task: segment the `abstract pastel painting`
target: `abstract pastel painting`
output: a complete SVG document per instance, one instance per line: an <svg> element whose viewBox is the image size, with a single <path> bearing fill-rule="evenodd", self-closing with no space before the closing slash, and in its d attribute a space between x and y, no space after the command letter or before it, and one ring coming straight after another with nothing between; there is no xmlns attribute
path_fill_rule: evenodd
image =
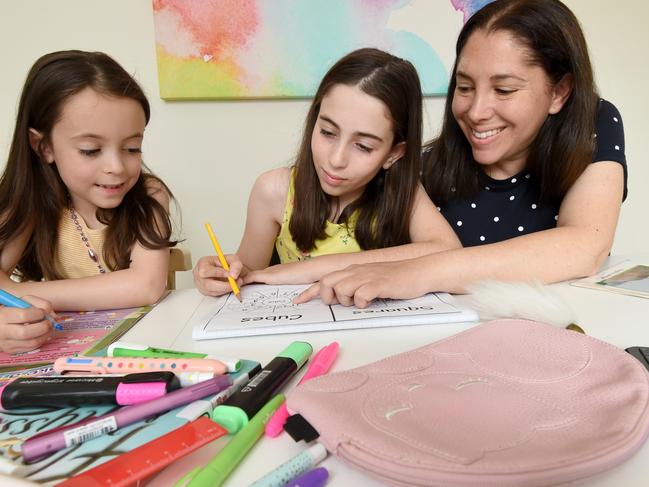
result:
<svg viewBox="0 0 649 487"><path fill-rule="evenodd" d="M162 99L297 98L312 96L321 78L336 60L352 50L362 47L376 47L412 61L419 73L425 95L445 95L455 37L465 19L489 0L182 0L153 0L153 7L160 92Z"/></svg>

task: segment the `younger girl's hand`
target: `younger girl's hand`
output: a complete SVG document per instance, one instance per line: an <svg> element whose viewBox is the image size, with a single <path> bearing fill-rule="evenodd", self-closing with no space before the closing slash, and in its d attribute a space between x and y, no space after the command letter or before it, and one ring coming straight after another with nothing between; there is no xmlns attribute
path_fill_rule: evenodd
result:
<svg viewBox="0 0 649 487"><path fill-rule="evenodd" d="M46 313L53 314L50 303L40 299L27 296L22 298L34 306L26 309L18 308L0 307L0 351L8 353L16 353L29 351L38 348L51 338L53 331L52 323L45 318Z"/></svg>
<svg viewBox="0 0 649 487"><path fill-rule="evenodd" d="M202 294L212 296L220 296L232 291L227 279L228 275L235 279L239 285L243 284L240 275L243 269L243 264L240 260L237 254L230 254L225 256L227 262L230 268L230 272L227 272L221 265L217 256L207 256L200 258L193 270L194 281L197 288Z"/></svg>

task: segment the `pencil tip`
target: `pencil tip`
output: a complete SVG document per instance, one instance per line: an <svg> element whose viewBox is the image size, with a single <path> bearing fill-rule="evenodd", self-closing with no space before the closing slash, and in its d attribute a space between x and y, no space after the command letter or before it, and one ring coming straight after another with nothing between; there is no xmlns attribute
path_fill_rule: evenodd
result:
<svg viewBox="0 0 649 487"><path fill-rule="evenodd" d="M235 293L235 297L237 298L239 302L242 302L242 299L240 293Z"/></svg>

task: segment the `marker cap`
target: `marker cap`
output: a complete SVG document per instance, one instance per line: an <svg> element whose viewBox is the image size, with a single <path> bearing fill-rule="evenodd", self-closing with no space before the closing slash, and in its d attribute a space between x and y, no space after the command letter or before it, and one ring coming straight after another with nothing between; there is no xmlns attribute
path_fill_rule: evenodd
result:
<svg viewBox="0 0 649 487"><path fill-rule="evenodd" d="M329 476L328 470L324 467L318 467L303 474L284 485L284 487L307 487L305 486L314 487L324 486Z"/></svg>
<svg viewBox="0 0 649 487"><path fill-rule="evenodd" d="M167 393L167 384L164 382L150 382L148 383L123 383L118 386L116 391L115 398L118 405L130 405L148 401L155 398L163 396Z"/></svg>
<svg viewBox="0 0 649 487"><path fill-rule="evenodd" d="M229 434L237 433L240 430L249 422L249 418L243 410L238 407L225 405L222 404L214 409L211 414L211 419L222 426L227 429Z"/></svg>
<svg viewBox="0 0 649 487"><path fill-rule="evenodd" d="M313 350L312 346L309 343L296 341L297 342L293 342L281 352L277 355L280 357L290 358L297 364L297 368L300 369L306 362L310 356Z"/></svg>
<svg viewBox="0 0 649 487"><path fill-rule="evenodd" d="M136 356L136 353L141 352L145 352L149 347L145 345L135 344L121 341L117 341L110 344L106 350L106 354L108 357L125 356L134 356L139 357L144 356L140 354ZM134 353L115 354L116 350L127 351Z"/></svg>

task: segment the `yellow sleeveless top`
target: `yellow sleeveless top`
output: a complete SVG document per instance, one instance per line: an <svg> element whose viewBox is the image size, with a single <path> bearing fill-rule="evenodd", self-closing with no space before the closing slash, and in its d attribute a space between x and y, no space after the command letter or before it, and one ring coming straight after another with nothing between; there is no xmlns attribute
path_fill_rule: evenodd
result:
<svg viewBox="0 0 649 487"><path fill-rule="evenodd" d="M347 223L338 224L327 221L325 230L327 238L315 241L315 248L306 253L299 250L290 233L289 224L294 206L294 168L291 173L281 228L276 240L275 245L281 263L299 261L322 255L341 253L357 252L362 250L354 237L354 231L357 219L357 212L352 213Z"/></svg>
<svg viewBox="0 0 649 487"><path fill-rule="evenodd" d="M65 279L87 277L101 274L97 264L91 259L79 233L72 220L69 210L65 209L61 215L58 227L58 239L55 251L55 266ZM79 215L78 220L85 235L89 240L92 248L98 257L100 263L106 271L110 271L103 258L103 250L105 238L105 228L92 230L88 228L82 218Z"/></svg>

